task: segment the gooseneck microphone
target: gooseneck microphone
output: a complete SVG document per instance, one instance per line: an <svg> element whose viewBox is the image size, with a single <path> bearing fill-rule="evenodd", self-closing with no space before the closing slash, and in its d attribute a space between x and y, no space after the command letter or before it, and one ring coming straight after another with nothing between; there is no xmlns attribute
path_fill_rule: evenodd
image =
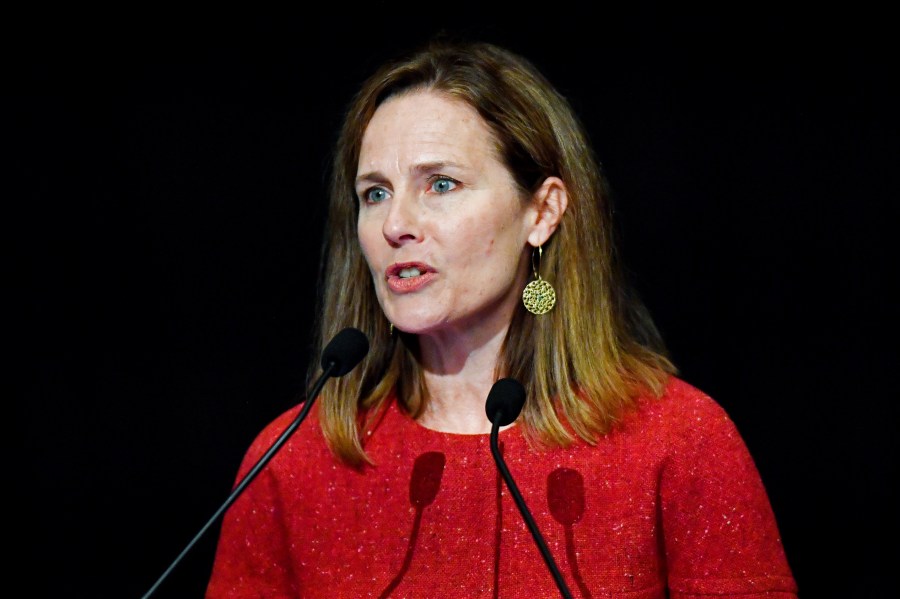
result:
<svg viewBox="0 0 900 599"><path fill-rule="evenodd" d="M525 403L525 390L520 382L512 378L503 378L494 383L488 395L485 408L487 416L492 424L490 436L490 448L497 466L512 495L514 500L538 547L546 564L550 571L562 596L567 599L572 599L572 595L551 554L528 508L499 451L498 440L499 427L513 423L519 415Z"/></svg>
<svg viewBox="0 0 900 599"><path fill-rule="evenodd" d="M323 351L321 362L323 372L307 393L303 407L297 416L265 453L233 489L227 499L166 570L142 598L149 598L202 536L239 496L299 426L306 417L315 400L328 378L342 376L348 373L365 357L369 349L368 339L360 330L353 328L345 328L338 333L327 345Z"/></svg>

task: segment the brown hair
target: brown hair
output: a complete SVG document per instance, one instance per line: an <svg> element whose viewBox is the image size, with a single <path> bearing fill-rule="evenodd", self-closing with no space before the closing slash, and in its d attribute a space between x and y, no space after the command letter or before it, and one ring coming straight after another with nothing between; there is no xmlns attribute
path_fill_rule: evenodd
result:
<svg viewBox="0 0 900 599"><path fill-rule="evenodd" d="M523 383L528 397L519 423L532 444L566 445L578 437L593 443L615 423L641 390L660 395L668 373L675 372L652 320L623 277L616 256L608 186L580 121L570 104L530 61L494 44L436 39L408 57L387 63L366 80L350 104L337 140L331 175L329 212L322 257L318 341L319 351L341 329L352 325L376 341L366 359L345 377L328 381L320 397L320 423L330 447L344 461L357 466L367 460L360 434L395 391L400 404L416 418L429 400L417 355L416 336L389 332L389 323L379 307L371 276L356 237L358 201L354 187L362 136L377 107L389 96L420 89L437 91L473 106L495 134L500 156L521 188L532 193L550 175L564 181L570 202L557 230L543 248L541 271L556 289L557 305L546 315L533 316L520 303L509 326L496 374L513 377Z"/></svg>

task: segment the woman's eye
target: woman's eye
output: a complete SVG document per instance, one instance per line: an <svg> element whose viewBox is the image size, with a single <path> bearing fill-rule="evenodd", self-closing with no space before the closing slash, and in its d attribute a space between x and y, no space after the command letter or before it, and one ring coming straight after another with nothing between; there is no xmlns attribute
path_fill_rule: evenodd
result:
<svg viewBox="0 0 900 599"><path fill-rule="evenodd" d="M376 187L368 190L364 193L364 200L368 203L379 203L383 201L387 198L387 191L381 188Z"/></svg>
<svg viewBox="0 0 900 599"><path fill-rule="evenodd" d="M456 180L446 177L437 177L432 181L431 188L435 193L442 194L447 193L455 188L457 184Z"/></svg>

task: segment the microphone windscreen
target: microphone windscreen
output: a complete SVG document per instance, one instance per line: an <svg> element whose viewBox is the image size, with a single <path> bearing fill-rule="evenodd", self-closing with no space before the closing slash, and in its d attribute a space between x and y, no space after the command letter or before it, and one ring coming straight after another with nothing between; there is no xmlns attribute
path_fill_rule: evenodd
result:
<svg viewBox="0 0 900 599"><path fill-rule="evenodd" d="M494 383L487 398L485 408L488 419L494 424L499 417L499 426L504 426L513 423L519 415L525 403L525 390L520 382L512 378L503 378Z"/></svg>
<svg viewBox="0 0 900 599"><path fill-rule="evenodd" d="M337 377L342 376L354 368L365 356L369 349L369 343L366 335L356 328L349 327L340 331L327 345L323 351L321 363L323 369L327 370L330 365L335 366L330 376Z"/></svg>

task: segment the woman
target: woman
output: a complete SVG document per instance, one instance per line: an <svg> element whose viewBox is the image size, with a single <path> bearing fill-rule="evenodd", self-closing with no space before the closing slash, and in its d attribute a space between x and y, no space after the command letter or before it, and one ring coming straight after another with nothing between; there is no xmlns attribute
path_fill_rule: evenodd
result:
<svg viewBox="0 0 900 599"><path fill-rule="evenodd" d="M796 588L762 481L736 428L713 399L676 377L651 320L620 277L616 263L606 185L583 128L569 104L527 60L490 44L435 42L414 55L386 65L365 82L347 112L335 152L325 255L320 338L323 345L344 327L360 328L371 340L371 353L352 372L327 384L304 423L226 513L207 597L551 597L560 592L491 457L485 401L495 380L510 376L525 385L527 400L519 419L499 432L503 456L569 588L575 596L647 598L700 596L796 597ZM269 424L249 449L239 475L246 473L298 414L299 405Z"/></svg>

